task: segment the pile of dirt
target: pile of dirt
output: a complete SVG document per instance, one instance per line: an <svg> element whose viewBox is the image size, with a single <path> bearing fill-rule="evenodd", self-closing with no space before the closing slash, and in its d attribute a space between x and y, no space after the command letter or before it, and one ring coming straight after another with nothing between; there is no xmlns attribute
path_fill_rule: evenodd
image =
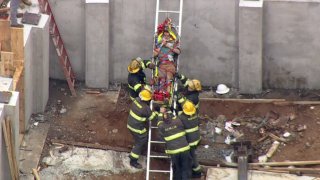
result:
<svg viewBox="0 0 320 180"><path fill-rule="evenodd" d="M280 141L280 146L273 156L268 161L276 161L317 160L317 153L320 147L320 140L318 137L318 129L320 126L320 106L316 105L282 105L271 103L248 103L221 101L201 100L200 107L201 131L203 139L198 149L199 159L214 162L221 162L225 161L225 157L231 153L232 146L225 143L226 138L230 135L239 135L238 140L248 140L252 142L253 156L253 161L258 161L258 157L265 154L269 149L275 140ZM48 134L46 146L43 152L43 156L49 156L49 147L52 140L57 140L86 143L97 145L107 145L116 147L131 148L133 143L133 139L126 126L130 102L129 96L124 89L117 91L97 90L100 92L94 94L86 93L86 89L79 84L77 88L78 92L78 97L70 97L67 85L59 81L50 81L50 97L47 110L45 116L48 117L51 127ZM288 96L283 96L281 91L269 91L261 95L257 95L253 98L263 98L268 97L272 99L276 98L281 95L280 99L301 100L317 99L311 97L317 92L309 91L303 91L304 94L287 93ZM238 134L228 131L225 127L227 122L236 122L240 124L231 126ZM210 90L202 93L200 97L222 97L214 95L214 91ZM240 94L233 96L239 98L246 97ZM221 130L221 133L216 133L216 127ZM288 137L282 136L286 133L290 133Z"/></svg>

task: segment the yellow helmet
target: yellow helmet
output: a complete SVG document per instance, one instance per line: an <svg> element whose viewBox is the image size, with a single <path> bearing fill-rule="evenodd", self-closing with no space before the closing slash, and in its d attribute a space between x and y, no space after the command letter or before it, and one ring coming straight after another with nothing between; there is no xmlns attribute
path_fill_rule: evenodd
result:
<svg viewBox="0 0 320 180"><path fill-rule="evenodd" d="M131 73L136 73L140 70L141 66L141 64L139 60L135 59L133 59L128 66L128 71Z"/></svg>
<svg viewBox="0 0 320 180"><path fill-rule="evenodd" d="M148 101L151 100L152 96L152 95L151 91L147 89L143 89L139 94L140 99L144 101Z"/></svg>
<svg viewBox="0 0 320 180"><path fill-rule="evenodd" d="M195 79L191 80L188 80L188 86L189 90L194 91L201 91L202 89L201 82L199 80Z"/></svg>
<svg viewBox="0 0 320 180"><path fill-rule="evenodd" d="M196 109L195 106L191 101L187 100L183 105L182 109L183 107L183 112L188 115L192 115L196 113Z"/></svg>

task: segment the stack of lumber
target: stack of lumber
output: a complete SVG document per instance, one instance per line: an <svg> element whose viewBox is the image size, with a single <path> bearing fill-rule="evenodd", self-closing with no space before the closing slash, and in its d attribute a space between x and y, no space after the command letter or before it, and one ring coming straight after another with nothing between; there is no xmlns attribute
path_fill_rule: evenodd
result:
<svg viewBox="0 0 320 180"><path fill-rule="evenodd" d="M6 20L0 20L0 61L0 76L5 77L13 78L13 91L19 91L19 109L20 133L24 133L25 129L25 124L24 116L25 112L24 103L25 102L24 97L24 35L23 28L16 28L10 27L10 21Z"/></svg>

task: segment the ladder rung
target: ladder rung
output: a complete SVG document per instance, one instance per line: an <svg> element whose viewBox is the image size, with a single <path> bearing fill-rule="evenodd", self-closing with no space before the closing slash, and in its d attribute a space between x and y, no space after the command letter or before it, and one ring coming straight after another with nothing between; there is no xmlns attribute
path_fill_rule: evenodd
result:
<svg viewBox="0 0 320 180"><path fill-rule="evenodd" d="M170 173L170 171L168 170L149 170L149 172L153 172L166 173Z"/></svg>
<svg viewBox="0 0 320 180"><path fill-rule="evenodd" d="M151 155L148 157L155 158L171 158L169 156L165 156L157 155Z"/></svg>
<svg viewBox="0 0 320 180"><path fill-rule="evenodd" d="M166 142L162 141L149 141L152 143L164 144Z"/></svg>
<svg viewBox="0 0 320 180"><path fill-rule="evenodd" d="M160 13L178 13L179 15L180 11L174 11L162 10L157 11Z"/></svg>

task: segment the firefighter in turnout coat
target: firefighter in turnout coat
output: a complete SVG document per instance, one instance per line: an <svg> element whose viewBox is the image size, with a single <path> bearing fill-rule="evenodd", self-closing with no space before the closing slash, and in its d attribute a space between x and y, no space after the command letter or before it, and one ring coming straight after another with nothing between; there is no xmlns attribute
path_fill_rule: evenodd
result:
<svg viewBox="0 0 320 180"><path fill-rule="evenodd" d="M195 151L201 139L199 128L199 120L197 112L196 114L196 109L194 104L190 101L186 100L182 106L183 111L178 111L178 116L184 126L185 131L186 133L186 137L190 147L190 152L192 159L192 177L195 178L200 178L201 176L201 168L197 160L196 156Z"/></svg>
<svg viewBox="0 0 320 180"><path fill-rule="evenodd" d="M133 100L138 97L138 96L140 92L146 84L146 76L144 72L142 71L146 68L154 69L155 67L155 65L150 61L152 60L142 60L142 59L138 57L138 58L132 60L128 66L128 68L127 68L129 73L128 76L128 82L129 92L131 100Z"/></svg>
<svg viewBox="0 0 320 180"><path fill-rule="evenodd" d="M175 76L180 80L184 87L185 88L183 92L181 93L184 95L179 95L178 100L179 104L183 104L186 100L190 100L195 106L198 111L199 107L199 93L201 92L202 88L201 83L199 80L195 79L188 79L185 75L176 73ZM181 110L181 106L179 109Z"/></svg>
<svg viewBox="0 0 320 180"><path fill-rule="evenodd" d="M152 97L151 91L147 89L143 89L139 94L139 97L138 97L132 102L128 118L127 127L133 136L135 142L132 150L129 156L130 160L130 165L136 168L140 169L143 167L138 162L139 157L148 140L148 133L146 128L148 120L153 120L158 117L157 116L158 113L156 112L151 111L150 106L150 101Z"/></svg>
<svg viewBox="0 0 320 180"><path fill-rule="evenodd" d="M159 113L158 127L159 133L166 143L166 148L165 152L171 157L173 169L173 180L186 180L190 179L191 175L191 164L192 160L190 154L190 147L186 137L186 133L183 125L181 121L178 117L173 117L172 113L166 113L165 108L161 108L160 112L164 113L161 117Z"/></svg>

